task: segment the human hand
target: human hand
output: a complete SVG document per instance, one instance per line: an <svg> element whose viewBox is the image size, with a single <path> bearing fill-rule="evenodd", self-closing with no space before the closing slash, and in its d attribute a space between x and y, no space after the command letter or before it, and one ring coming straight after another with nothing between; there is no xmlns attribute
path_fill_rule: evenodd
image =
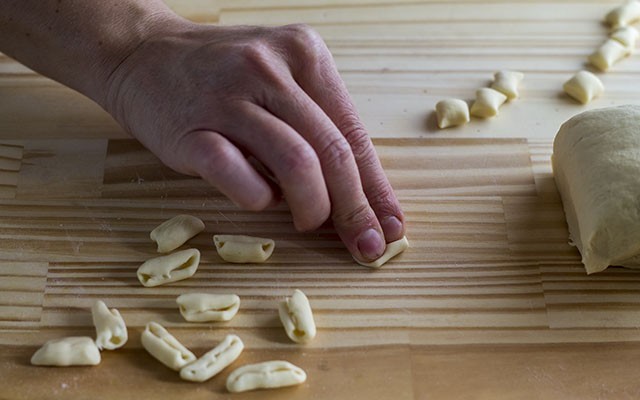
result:
<svg viewBox="0 0 640 400"><path fill-rule="evenodd" d="M302 24L276 28L204 26L181 20L172 20L134 50L110 75L104 99L98 100L124 127L169 166L179 172L202 177L241 207L250 210L261 210L278 202L281 191L290 208L296 228L301 231L314 230L331 216L336 230L351 253L361 261L372 261L384 253L385 243L400 239L404 233L403 213L363 125L360 121L327 47L317 33ZM245 154L253 156L271 172L277 182L277 188L252 166Z"/></svg>

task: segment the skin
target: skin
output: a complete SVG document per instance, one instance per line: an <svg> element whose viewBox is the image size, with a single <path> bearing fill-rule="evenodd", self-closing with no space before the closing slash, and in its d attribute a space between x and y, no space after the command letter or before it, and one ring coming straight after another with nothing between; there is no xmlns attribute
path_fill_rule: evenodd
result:
<svg viewBox="0 0 640 400"><path fill-rule="evenodd" d="M170 167L181 173L202 177L242 208L259 211L278 203L282 197L288 202L296 228L301 231L314 230L330 219L348 250L361 261L372 261L384 253L385 243L400 239L405 231L403 213L329 51L320 36L306 25L292 25L273 28L240 26L224 27L195 24L176 15L159 0L5 0L0 3L0 50L33 69L77 90L97 102L129 132Z"/></svg>

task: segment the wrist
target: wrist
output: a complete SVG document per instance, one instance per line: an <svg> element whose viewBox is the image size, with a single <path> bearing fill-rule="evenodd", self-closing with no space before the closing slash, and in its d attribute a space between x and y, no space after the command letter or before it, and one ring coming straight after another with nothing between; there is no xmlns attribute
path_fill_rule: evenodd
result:
<svg viewBox="0 0 640 400"><path fill-rule="evenodd" d="M169 29L173 26L187 22L176 15L160 0L99 0L95 1L79 0L52 1L30 0L0 1L0 50L33 70L60 82L84 94L102 104L109 77L123 60L157 31Z"/></svg>
<svg viewBox="0 0 640 400"><path fill-rule="evenodd" d="M114 21L113 25L105 32L105 40L99 44L97 54L96 61L86 75L82 77L84 87L79 90L105 108L111 85L111 81L119 68L141 47L152 39L176 30L188 22L175 14L163 4L164 7L129 10L122 20Z"/></svg>

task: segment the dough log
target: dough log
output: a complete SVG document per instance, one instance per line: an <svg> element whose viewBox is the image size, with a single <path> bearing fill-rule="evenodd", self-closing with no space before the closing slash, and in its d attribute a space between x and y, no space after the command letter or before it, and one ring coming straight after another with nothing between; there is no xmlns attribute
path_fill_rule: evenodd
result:
<svg viewBox="0 0 640 400"><path fill-rule="evenodd" d="M628 105L587 111L574 117L562 125L554 141L552 161L555 180L561 196L572 242L579 250L588 274L599 272L610 266L621 266L640 269L640 106Z"/></svg>

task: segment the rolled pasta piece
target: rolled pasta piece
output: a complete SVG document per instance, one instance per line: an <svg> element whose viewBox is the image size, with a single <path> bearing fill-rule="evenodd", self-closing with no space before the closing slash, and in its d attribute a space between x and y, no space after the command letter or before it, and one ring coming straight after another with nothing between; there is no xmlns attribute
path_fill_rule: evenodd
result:
<svg viewBox="0 0 640 400"><path fill-rule="evenodd" d="M204 230L205 226L201 220L193 216L187 215L178 215L164 222L153 230L150 234L150 239L157 243L157 251L161 253L166 253L176 249L193 237Z"/></svg>
<svg viewBox="0 0 640 400"><path fill-rule="evenodd" d="M51 340L47 342L39 349L34 353L31 359L31 364L35 365L50 366L59 366L63 367L70 366L90 366L99 364L101 360L100 352L93 339L89 337L66 337L66 338Z"/></svg>
<svg viewBox="0 0 640 400"><path fill-rule="evenodd" d="M101 351L103 349L112 350L122 347L127 342L128 338L127 328L123 319L118 310L114 308L110 310L103 301L97 299L92 308L92 317L94 325L96 329L96 344Z"/></svg>
<svg viewBox="0 0 640 400"><path fill-rule="evenodd" d="M401 239L387 244L386 249L383 255L378 259L368 263L362 262L355 259L359 264L367 267L374 268L379 268L391 259L406 250L409 246L408 240L406 236Z"/></svg>
<svg viewBox="0 0 640 400"><path fill-rule="evenodd" d="M497 115L501 106L506 102L507 96L497 90L489 88L481 88L476 91L476 99L472 105L470 111L471 115L482 118L492 117Z"/></svg>
<svg viewBox="0 0 640 400"><path fill-rule="evenodd" d="M275 243L272 239L240 235L214 235L213 240L218 253L221 258L228 262L237 263L261 263L266 261L271 255L275 247Z"/></svg>
<svg viewBox="0 0 640 400"><path fill-rule="evenodd" d="M279 304L279 317L289 338L295 342L300 343L306 343L313 339L316 335L316 327L311 307L307 297L302 291L296 289L291 297L287 298Z"/></svg>
<svg viewBox="0 0 640 400"><path fill-rule="evenodd" d="M231 294L215 294L191 293L180 295L176 300L181 314L186 321L193 322L224 321L228 321L236 315L240 305L240 299L237 295Z"/></svg>
<svg viewBox="0 0 640 400"><path fill-rule="evenodd" d="M495 73L494 76L494 81L490 87L506 95L508 100L513 100L519 97L519 86L521 82L524 78L524 73L516 71L503 70Z"/></svg>
<svg viewBox="0 0 640 400"><path fill-rule="evenodd" d="M592 73L587 71L579 71L579 72L563 84L563 90L571 97L583 104L586 104L596 97L602 94L604 90L604 86L598 77Z"/></svg>
<svg viewBox="0 0 640 400"><path fill-rule="evenodd" d="M240 355L244 347L242 340L237 335L227 335L224 340L213 349L202 356L194 362L183 367L180 371L180 375L182 379L195 382L203 382L213 377L236 360Z"/></svg>
<svg viewBox="0 0 640 400"><path fill-rule="evenodd" d="M630 105L592 110L579 114L563 124L556 136L553 148L552 162L555 180L561 196L569 230L571 244L577 246L588 274L599 272L611 265L640 268L640 136L637 131L640 118L640 106Z"/></svg>
<svg viewBox="0 0 640 400"><path fill-rule="evenodd" d="M142 345L148 353L165 365L170 368L177 371L196 360L195 355L183 345L163 327L159 324L155 322L149 322L146 326L141 336Z"/></svg>
<svg viewBox="0 0 640 400"><path fill-rule="evenodd" d="M443 129L464 124L470 122L469 109L468 105L465 101L458 99L446 99L438 102L435 106L438 128Z"/></svg>
<svg viewBox="0 0 640 400"><path fill-rule="evenodd" d="M241 392L258 389L267 389L283 387L301 384L306 381L307 375L302 369L286 361L277 360L247 365L240 367L235 370L228 376L226 384L227 389L231 392Z"/></svg>
<svg viewBox="0 0 640 400"><path fill-rule="evenodd" d="M187 249L164 256L157 257L146 261L138 268L137 275L140 282L146 287L153 287L181 280L186 279L194 275L198 267L200 259L200 252L196 249Z"/></svg>

